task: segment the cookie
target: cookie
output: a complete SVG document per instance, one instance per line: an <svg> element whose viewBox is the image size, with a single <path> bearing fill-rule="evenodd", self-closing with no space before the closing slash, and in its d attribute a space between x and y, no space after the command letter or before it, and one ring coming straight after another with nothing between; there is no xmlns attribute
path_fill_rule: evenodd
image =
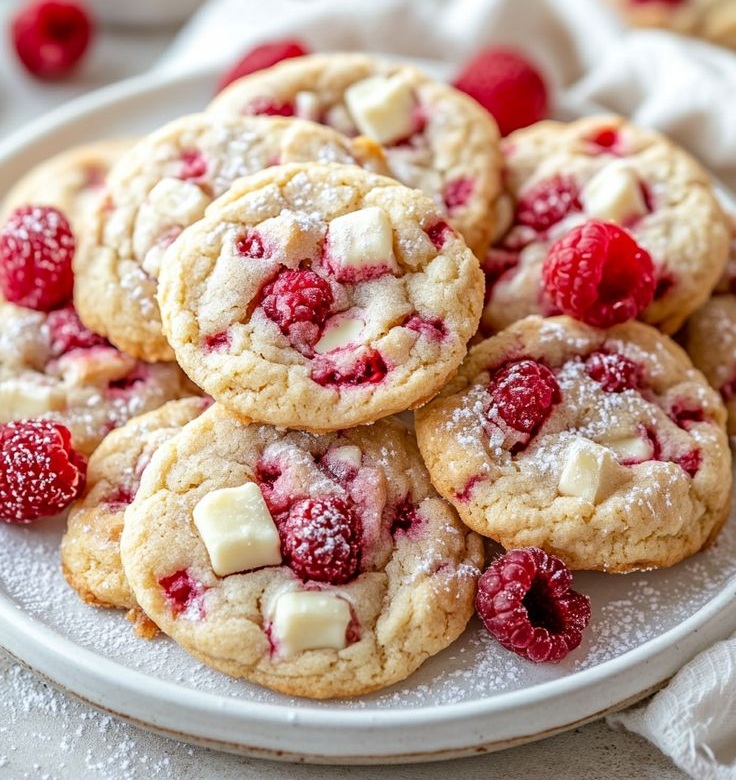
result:
<svg viewBox="0 0 736 780"><path fill-rule="evenodd" d="M731 0L678 0L674 3L670 0L649 0L645 2L638 0L608 0L624 17L632 25L643 27L654 27L666 29L683 34L706 39L714 43L736 49L736 4Z"/></svg>
<svg viewBox="0 0 736 780"><path fill-rule="evenodd" d="M389 62L362 54L337 53L307 56L285 61L272 68L241 78L218 95L207 110L225 116L240 116L244 114L276 114L300 117L325 123L348 135L363 133L383 144L392 176L409 187L421 189L436 201L478 257L483 257L493 233L495 202L500 190L501 161L498 130L491 116L469 97L445 84L434 81L411 65Z"/></svg>
<svg viewBox="0 0 736 780"><path fill-rule="evenodd" d="M137 604L123 572L119 549L119 541L123 526L125 510L135 496L143 470L155 451L207 408L210 399L192 397L168 402L159 408L137 417L108 434L89 459L85 492L70 508L66 530L61 543L61 566L66 580L83 601L97 606L136 610Z"/></svg>
<svg viewBox="0 0 736 780"><path fill-rule="evenodd" d="M669 566L711 543L728 516L732 481L730 449L724 427L727 414L718 396L679 346L650 326L634 321L603 331L564 317L543 319L532 315L473 348L459 373L438 398L415 414L418 443L437 490L452 502L467 526L500 542L506 549L534 546L561 557L571 568L621 572Z"/></svg>
<svg viewBox="0 0 736 780"><path fill-rule="evenodd" d="M217 403L157 451L143 475L137 496L126 512L121 551L126 574L140 606L161 629L202 661L228 674L242 677L287 694L320 698L360 695L399 681L460 635L473 611L473 600L483 555L481 539L462 525L453 510L432 488L411 433L397 419L387 419L369 427L320 436L243 423Z"/></svg>
<svg viewBox="0 0 736 780"><path fill-rule="evenodd" d="M487 280L487 302L483 315L483 328L492 333L530 314L557 314L542 288L542 267L550 246L575 226L592 218L619 223L651 257L656 278L653 299L639 318L671 334L707 299L721 276L728 253L729 225L715 197L706 172L688 154L657 133L639 128L617 116L586 117L568 124L547 121L514 133L505 140L507 193L505 226L483 262Z"/></svg>
<svg viewBox="0 0 736 780"><path fill-rule="evenodd" d="M4 221L8 214L16 208L31 204L52 206L63 212L70 222L76 235L80 234L85 220L102 192L108 171L135 142L130 139L108 139L70 149L39 164L21 178L5 196L0 207L0 221Z"/></svg>
<svg viewBox="0 0 736 780"><path fill-rule="evenodd" d="M76 282L75 304L84 323L133 356L149 361L172 360L174 355L161 332L161 320L155 296L160 265L164 250L184 228L199 219L212 199L224 193L235 179L261 170L276 163L318 160L325 162L358 163L382 173L385 169L383 154L378 145L368 139L349 140L334 131L312 123L265 117L240 117L228 119L200 113L178 119L144 139L122 159L109 176L106 193L85 230L75 261Z"/></svg>
<svg viewBox="0 0 736 780"><path fill-rule="evenodd" d="M233 410L257 422L322 432L364 423L416 406L435 394L460 365L482 308L483 280L477 260L430 199L391 180L349 165L292 164L273 168L241 180L209 208L205 217L182 233L166 252L159 282L159 299L165 332L183 369L204 391Z"/></svg>
<svg viewBox="0 0 736 780"><path fill-rule="evenodd" d="M60 422L71 431L74 448L88 456L110 430L123 424L133 417L156 408L170 400L198 392L175 364L146 364L121 352L82 325L71 306L46 313L20 307L7 302L0 302L0 422L37 417L43 417Z"/></svg>
<svg viewBox="0 0 736 780"><path fill-rule="evenodd" d="M728 413L728 434L736 436L736 295L725 294L713 297L688 319L682 334L682 341L695 367L702 371L711 386L720 392Z"/></svg>

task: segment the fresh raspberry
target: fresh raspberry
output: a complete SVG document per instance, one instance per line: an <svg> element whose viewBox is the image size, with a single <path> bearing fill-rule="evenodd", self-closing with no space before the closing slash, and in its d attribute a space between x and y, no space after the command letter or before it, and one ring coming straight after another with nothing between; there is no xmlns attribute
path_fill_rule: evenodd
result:
<svg viewBox="0 0 736 780"><path fill-rule="evenodd" d="M30 73L42 79L54 79L62 77L69 73L85 54L93 33L92 21L86 9L76 2L64 2L60 0L41 0L25 4L13 18L11 29L14 46L21 62Z"/></svg>
<svg viewBox="0 0 736 780"><path fill-rule="evenodd" d="M25 307L42 311L48 311L71 299L73 286L72 258L75 250L75 240L68 222L61 212L51 207L43 206L24 206L12 212L0 232L0 287L7 300Z"/></svg>
<svg viewBox="0 0 736 780"><path fill-rule="evenodd" d="M604 391L610 393L619 393L629 389L637 389L641 387L643 380L643 371L640 365L619 353L593 352L586 361L586 369L588 376L600 384Z"/></svg>
<svg viewBox="0 0 736 780"><path fill-rule="evenodd" d="M264 287L261 304L266 315L279 326L283 334L287 336L295 347L307 352L319 340L320 329L328 317L334 298L330 285L327 281L311 270L286 270L281 272L277 278Z"/></svg>
<svg viewBox="0 0 736 780"><path fill-rule="evenodd" d="M186 570L180 570L170 575L162 578L158 582L169 602L173 615L178 616L185 612L192 612L200 618L204 618L204 606L203 597L206 589L203 584L198 581Z"/></svg>
<svg viewBox="0 0 736 780"><path fill-rule="evenodd" d="M388 374L388 368L380 353L373 349L369 349L353 363L346 367L338 366L329 358L315 360L310 376L312 380L323 386L360 386L368 384L377 384Z"/></svg>
<svg viewBox="0 0 736 780"><path fill-rule="evenodd" d="M504 647L534 662L558 662L579 645L591 615L590 601L586 596L571 590L572 575L562 560L537 548L526 548L511 551L494 561L480 577L475 605L478 614L488 630Z"/></svg>
<svg viewBox="0 0 736 780"><path fill-rule="evenodd" d="M42 418L8 423L0 426L0 520L10 523L27 523L39 518L55 515L67 507L84 489L87 465L85 457L73 450L69 429L59 424Z"/></svg>
<svg viewBox="0 0 736 780"><path fill-rule="evenodd" d="M613 224L593 219L572 229L550 247L542 269L545 289L552 303L565 313L596 327L607 328L638 316L651 302L655 287L655 276L651 257L625 230Z"/></svg>
<svg viewBox="0 0 736 780"><path fill-rule="evenodd" d="M337 585L346 583L355 577L359 571L361 530L359 520L347 502L337 497L332 496L320 499L309 498L300 500L292 505L287 516L279 528L281 539L282 553L286 562L298 576L305 580L313 580Z"/></svg>
<svg viewBox="0 0 736 780"><path fill-rule="evenodd" d="M540 121L548 114L548 96L545 81L536 67L516 50L503 47L493 47L481 51L467 63L454 82L454 86L472 97L494 116L502 136L506 136L513 131Z"/></svg>
<svg viewBox="0 0 736 780"><path fill-rule="evenodd" d="M285 59L303 56L308 54L309 50L301 41L294 39L286 39L262 44L252 49L229 70L221 78L217 86L217 92L221 91L232 82L251 73L268 68Z"/></svg>
<svg viewBox="0 0 736 780"><path fill-rule="evenodd" d="M89 349L96 346L108 345L106 339L85 327L71 303L63 308L49 312L46 322L49 331L51 355L56 358L74 349Z"/></svg>
<svg viewBox="0 0 736 780"><path fill-rule="evenodd" d="M582 207L579 197L580 193L579 188L573 177L560 175L556 175L550 179L540 182L521 194L517 202L515 219L516 223L526 225L541 233L558 223L570 213L574 211L581 211Z"/></svg>
<svg viewBox="0 0 736 780"><path fill-rule="evenodd" d="M512 429L526 435L514 448L516 452L520 451L539 430L550 415L553 406L561 401L562 396L556 377L549 368L531 359L521 359L504 365L497 369L490 379L488 390L492 402L488 413L491 418L498 416Z"/></svg>
<svg viewBox="0 0 736 780"><path fill-rule="evenodd" d="M186 149L180 154L181 166L181 170L179 176L182 180L193 181L200 179L207 173L208 167L204 153L197 149Z"/></svg>

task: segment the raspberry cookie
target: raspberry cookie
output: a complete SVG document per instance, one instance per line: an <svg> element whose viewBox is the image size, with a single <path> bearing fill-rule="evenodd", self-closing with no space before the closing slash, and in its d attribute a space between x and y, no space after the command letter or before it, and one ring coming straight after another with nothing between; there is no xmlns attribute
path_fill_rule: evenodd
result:
<svg viewBox="0 0 736 780"><path fill-rule="evenodd" d="M140 362L114 348L100 336L83 326L71 305L46 313L2 302L0 306L0 421L42 417L60 422L71 431L74 448L86 455L90 454L107 433L137 415L158 407L169 400L193 394L196 390L175 364L152 365Z"/></svg>
<svg viewBox="0 0 736 780"><path fill-rule="evenodd" d="M338 53L307 56L283 62L274 67L240 79L218 95L208 110L223 115L264 114L300 117L327 124L348 135L364 134L380 142L385 148L391 175L409 187L421 189L436 201L478 257L483 257L492 236L496 199L500 190L501 157L498 150L498 130L491 116L473 100L448 85L436 82L410 65L387 62L367 55Z"/></svg>
<svg viewBox="0 0 736 780"><path fill-rule="evenodd" d="M607 0L634 26L663 28L676 32L705 39L721 45L736 48L736 4L731 0Z"/></svg>
<svg viewBox="0 0 736 780"><path fill-rule="evenodd" d="M728 431L730 435L736 435L736 296L729 294L715 296L708 301L687 321L683 334L683 343L694 365L701 371L712 386L719 391L728 411Z"/></svg>
<svg viewBox="0 0 736 780"><path fill-rule="evenodd" d="M0 210L0 221L4 221L10 212L21 206L41 204L57 208L69 219L76 234L80 233L84 222L94 206L103 188L108 171L134 143L128 139L110 139L73 148L39 164L18 181L4 198Z"/></svg>
<svg viewBox="0 0 736 780"><path fill-rule="evenodd" d="M634 321L603 331L564 317L545 319L530 316L473 348L458 375L433 402L416 413L417 440L436 488L454 504L465 524L509 548L535 546L560 557L572 568L621 572L668 566L701 549L714 539L728 515L732 478L723 404L681 348L653 328Z"/></svg>
<svg viewBox="0 0 736 780"><path fill-rule="evenodd" d="M487 300L482 325L492 333L532 313L560 313L542 286L542 269L551 246L589 219L617 223L633 238L630 254L645 252L653 268L654 286L641 300L647 303L639 318L669 334L675 332L689 315L707 299L725 267L730 227L715 197L706 172L688 154L657 133L637 128L618 116L586 118L568 124L544 122L510 135L505 141L507 197L505 207L507 213L506 226L483 262L487 280ZM578 290L582 298L614 295L621 281L614 274L607 285ZM636 286L635 279L627 279L625 284Z"/></svg>
<svg viewBox="0 0 736 780"><path fill-rule="evenodd" d="M483 278L476 258L429 198L388 178L371 174L353 166L297 164L276 167L242 180L208 209L206 217L187 229L167 251L160 278L159 297L165 332L182 367L200 387L236 412L259 422L321 432L364 423L419 405L438 391L456 370L465 355L467 342L476 329L482 305Z"/></svg>
<svg viewBox="0 0 736 780"><path fill-rule="evenodd" d="M160 628L202 661L231 675L243 677L286 694L323 698L360 695L403 679L460 635L473 611L473 600L483 555L481 539L462 525L449 505L434 493L412 436L398 420L387 418L369 427L321 436L242 423L217 403L156 452L143 475L136 498L127 511L120 549L125 571L139 604Z"/></svg>
<svg viewBox="0 0 736 780"><path fill-rule="evenodd" d="M158 274L164 250L184 228L201 218L209 202L226 191L235 179L283 162L315 161L360 164L378 172L386 170L381 147L368 139L348 140L336 132L316 124L279 118L249 117L227 119L201 114L175 120L143 140L121 160L108 179L106 197L101 201L86 230L75 262L76 279L75 302L83 322L128 353L145 360L171 360L174 355L162 334L160 317L155 297Z"/></svg>
<svg viewBox="0 0 736 780"><path fill-rule="evenodd" d="M123 572L119 549L119 541L123 526L124 512L135 496L143 470L157 449L209 406L209 398L188 398L169 402L155 410L135 418L106 437L88 461L86 492L70 509L66 530L61 545L61 563L65 578L84 601L97 606L136 610L137 604Z"/></svg>

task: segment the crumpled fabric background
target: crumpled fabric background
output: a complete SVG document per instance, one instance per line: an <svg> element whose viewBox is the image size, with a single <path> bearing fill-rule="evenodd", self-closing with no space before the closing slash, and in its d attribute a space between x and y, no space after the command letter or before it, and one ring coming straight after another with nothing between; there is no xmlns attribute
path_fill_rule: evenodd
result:
<svg viewBox="0 0 736 780"><path fill-rule="evenodd" d="M631 117L637 123L662 130L694 153L726 185L736 191L736 53L660 31L630 30L600 2L593 0L366 0L211 0L184 30L158 67L180 71L200 65L233 62L254 43L289 35L301 38L315 51L358 49L447 62L449 74L481 46L499 42L516 45L527 52L543 69L558 95L558 108L581 104L608 109ZM608 723L635 731L651 741L693 777L702 780L736 779L736 635L692 660L650 703L609 717Z"/></svg>

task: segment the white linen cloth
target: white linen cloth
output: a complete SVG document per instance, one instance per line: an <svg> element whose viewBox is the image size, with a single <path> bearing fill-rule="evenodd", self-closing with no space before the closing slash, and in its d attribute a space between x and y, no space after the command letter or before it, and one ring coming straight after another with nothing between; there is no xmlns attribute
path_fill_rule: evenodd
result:
<svg viewBox="0 0 736 780"><path fill-rule="evenodd" d="M445 61L452 68L463 63L478 48L493 43L514 44L527 52L542 67L562 104L593 104L624 114L637 122L664 131L693 152L728 186L736 191L736 53L661 32L629 30L599 1L579 0L210 0L182 33L160 63L161 68L180 71L206 63L228 65L255 44L285 36L299 37L315 51L363 50ZM610 725L621 725L646 737L693 777L702 780L736 779L736 635L695 658L649 703L609 717Z"/></svg>

